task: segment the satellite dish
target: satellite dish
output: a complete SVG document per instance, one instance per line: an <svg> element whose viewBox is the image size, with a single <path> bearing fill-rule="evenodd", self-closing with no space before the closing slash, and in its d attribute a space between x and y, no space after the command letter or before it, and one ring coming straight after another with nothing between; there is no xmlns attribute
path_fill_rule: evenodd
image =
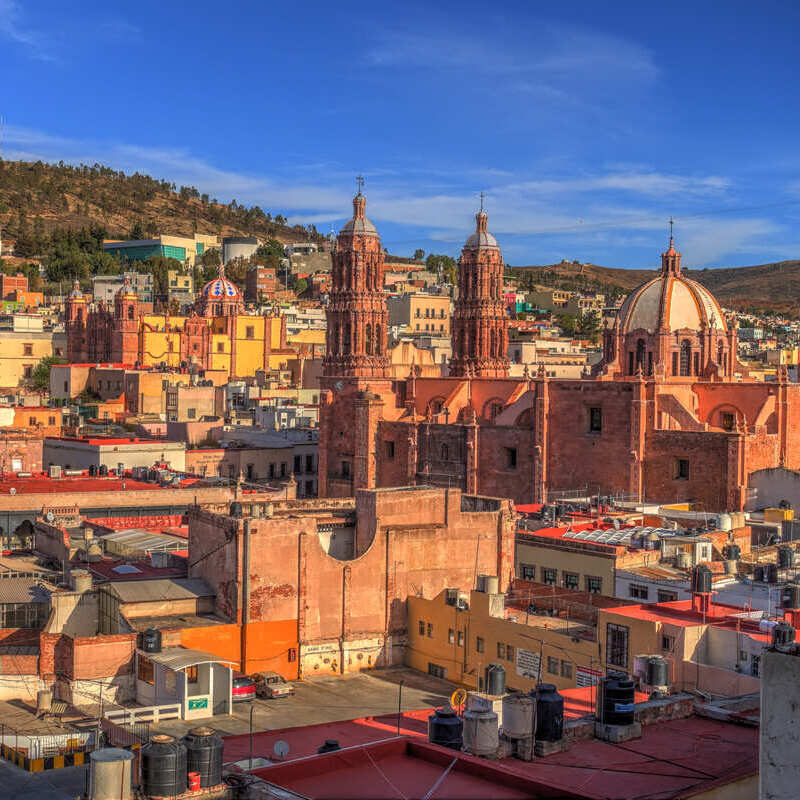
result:
<svg viewBox="0 0 800 800"><path fill-rule="evenodd" d="M279 740L275 742L273 747L273 751L276 756L280 758L285 758L288 754L290 749L289 744L283 740Z"/></svg>
<svg viewBox="0 0 800 800"><path fill-rule="evenodd" d="M54 521L55 517L52 511L48 511L46 514L46 520L51 523Z"/></svg>

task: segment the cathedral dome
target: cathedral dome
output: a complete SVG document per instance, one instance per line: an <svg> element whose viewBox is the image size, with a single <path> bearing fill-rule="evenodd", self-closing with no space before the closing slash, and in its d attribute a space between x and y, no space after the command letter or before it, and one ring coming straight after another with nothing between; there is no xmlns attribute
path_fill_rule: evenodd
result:
<svg viewBox="0 0 800 800"><path fill-rule="evenodd" d="M360 191L353 199L353 217L341 228L340 233L349 234L358 234L368 236L379 236L378 232L375 226L365 215L366 199Z"/></svg>
<svg viewBox="0 0 800 800"><path fill-rule="evenodd" d="M210 299L235 298L239 296L239 291L235 284L226 278L221 269L220 276L205 284L201 291L201 296Z"/></svg>
<svg viewBox="0 0 800 800"><path fill-rule="evenodd" d="M622 335L639 330L655 333L661 330L670 331L689 330L698 331L704 328L723 334L727 329L724 316L716 299L705 287L681 274L680 265L680 254L675 251L671 240L669 249L662 257L663 266L660 274L633 291L624 302L619 313L619 330Z"/></svg>
<svg viewBox="0 0 800 800"><path fill-rule="evenodd" d="M488 217L482 207L476 216L476 230L467 239L464 246L465 249L486 249L499 250L499 246L494 236L488 231L487 226Z"/></svg>
<svg viewBox="0 0 800 800"><path fill-rule="evenodd" d="M123 285L117 292L115 296L123 300L138 300L138 296L131 284L128 276L125 276Z"/></svg>

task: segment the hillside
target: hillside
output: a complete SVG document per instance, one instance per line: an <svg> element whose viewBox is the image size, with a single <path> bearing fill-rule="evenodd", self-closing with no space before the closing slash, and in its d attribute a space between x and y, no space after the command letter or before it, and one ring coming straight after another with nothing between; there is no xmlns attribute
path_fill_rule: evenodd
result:
<svg viewBox="0 0 800 800"><path fill-rule="evenodd" d="M81 166L0 160L0 226L4 238L17 238L23 233L48 234L57 229L103 229L112 237L125 237L137 224L147 236L157 233L190 235L195 232L223 235L252 235L285 243L321 238L313 227L288 226L280 213L266 212L257 206L245 207L234 200L225 206L194 187L180 186L137 173L129 175L101 165Z"/></svg>
<svg viewBox="0 0 800 800"><path fill-rule="evenodd" d="M745 267L684 270L686 276L706 286L724 306L751 311L770 309L796 316L800 307L800 259ZM566 289L585 289L601 291L614 296L623 295L655 275L657 270L612 268L589 264L563 262L555 265L514 267L507 269L509 273L519 276L525 286L535 283Z"/></svg>

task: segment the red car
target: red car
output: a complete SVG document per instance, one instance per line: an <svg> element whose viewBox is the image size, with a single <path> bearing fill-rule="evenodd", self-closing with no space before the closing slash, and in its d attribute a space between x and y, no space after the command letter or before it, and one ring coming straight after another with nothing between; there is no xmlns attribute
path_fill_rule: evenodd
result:
<svg viewBox="0 0 800 800"><path fill-rule="evenodd" d="M256 698L256 686L254 681L247 676L240 673L235 673L233 678L232 687L232 698L233 702L250 701Z"/></svg>

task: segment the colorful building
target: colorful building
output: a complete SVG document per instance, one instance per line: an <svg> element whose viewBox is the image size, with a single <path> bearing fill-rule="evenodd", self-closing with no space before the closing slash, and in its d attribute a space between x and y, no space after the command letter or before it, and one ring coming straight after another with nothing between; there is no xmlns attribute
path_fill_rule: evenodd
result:
<svg viewBox="0 0 800 800"><path fill-rule="evenodd" d="M203 254L205 250L219 245L217 236L195 233L193 237L160 235L151 239L139 240L107 240L103 242L103 251L124 260L131 261L144 261L151 257L158 256L173 258L190 266L194 266L195 258Z"/></svg>
<svg viewBox="0 0 800 800"><path fill-rule="evenodd" d="M239 289L225 277L221 267L219 276L205 285L191 315L141 314L137 297L127 280L115 297L113 311L102 304L90 307L77 285L67 301L65 314L68 344L68 359L72 362L111 361L141 367L162 366L172 368L194 365L200 369L221 371L230 376L242 377L252 375L259 369L278 369L293 352L287 349L285 327L281 317L246 314Z"/></svg>

